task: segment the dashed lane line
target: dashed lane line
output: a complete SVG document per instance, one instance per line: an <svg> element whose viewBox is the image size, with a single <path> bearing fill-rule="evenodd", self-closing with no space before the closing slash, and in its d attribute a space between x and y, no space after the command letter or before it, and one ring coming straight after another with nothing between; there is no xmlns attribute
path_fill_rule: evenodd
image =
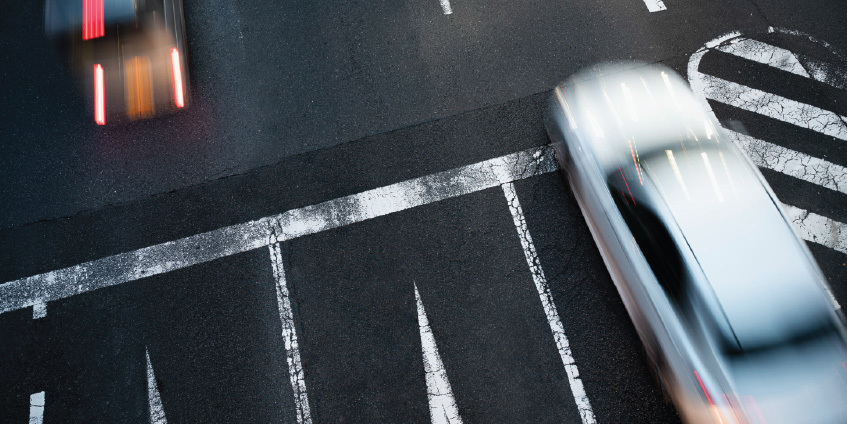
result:
<svg viewBox="0 0 847 424"><path fill-rule="evenodd" d="M513 219L524 254L525 258L530 270L544 311L567 375L571 391L577 406L583 424L591 424L596 423L594 414L580 377L578 369L574 359L559 315L551 294L533 242L516 192L513 183L509 182L501 185Z"/></svg>
<svg viewBox="0 0 847 424"><path fill-rule="evenodd" d="M444 14L447 15L452 14L452 9L449 0L440 0L440 4L442 8Z"/></svg>
<svg viewBox="0 0 847 424"><path fill-rule="evenodd" d="M425 380L431 420L431 424L463 424L444 365L439 353L417 286L413 283L417 308L418 323L421 341L423 362L425 374Z"/></svg>
<svg viewBox="0 0 847 424"><path fill-rule="evenodd" d="M664 4L662 0L643 0L648 9L649 12L655 12L662 11L666 10L666 6Z"/></svg>
<svg viewBox="0 0 847 424"><path fill-rule="evenodd" d="M404 181L275 215L79 264L7 282L0 286L0 314L148 277L165 273L312 234L356 223L369 219L495 187L502 183L528 178L553 171L557 168L549 145L515 153L442 172Z"/></svg>
<svg viewBox="0 0 847 424"><path fill-rule="evenodd" d="M29 424L43 424L43 419L45 404L45 392L41 391L30 395L30 403Z"/></svg>

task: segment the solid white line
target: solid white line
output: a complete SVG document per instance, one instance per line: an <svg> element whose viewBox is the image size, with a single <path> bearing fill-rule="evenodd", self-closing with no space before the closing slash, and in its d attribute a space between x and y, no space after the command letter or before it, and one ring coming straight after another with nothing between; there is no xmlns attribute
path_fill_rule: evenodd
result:
<svg viewBox="0 0 847 424"><path fill-rule="evenodd" d="M285 276L281 251L279 243L274 243L269 246L270 255L276 287L277 301L282 327L282 335L284 342L290 382L293 391L297 420L299 424L312 424L312 419L308 399L305 378L300 356L299 345L295 327L289 292Z"/></svg>
<svg viewBox="0 0 847 424"><path fill-rule="evenodd" d="M664 4L662 0L643 0L648 9L649 12L656 12L666 10L666 6Z"/></svg>
<svg viewBox="0 0 847 424"><path fill-rule="evenodd" d="M47 304L44 302L38 302L33 305L33 319L38 319L46 317L47 313Z"/></svg>
<svg viewBox="0 0 847 424"><path fill-rule="evenodd" d="M421 340L422 352L429 407L432 424L461 424L462 420L442 361L416 284L413 284L416 298L418 322Z"/></svg>
<svg viewBox="0 0 847 424"><path fill-rule="evenodd" d="M717 50L737 56L742 58L760 63L802 76L809 79L810 75L791 51L764 43L756 40L744 38L740 38L729 43L718 46Z"/></svg>
<svg viewBox="0 0 847 424"><path fill-rule="evenodd" d="M147 371L147 384L148 394L149 416L151 424L167 424L167 421L163 407L160 394L153 369L148 350L145 348Z"/></svg>
<svg viewBox="0 0 847 424"><path fill-rule="evenodd" d="M50 302L86 292L172 271L299 237L467 194L494 187L504 182L527 178L556 170L556 165L549 145L515 153L454 169L409 180L245 223L222 228L188 237L4 283L0 287L0 314L32 306L39 302Z"/></svg>
<svg viewBox="0 0 847 424"><path fill-rule="evenodd" d="M847 126L839 115L820 108L746 86L706 74L700 74L706 98L783 121L795 125L807 128L843 140L847 140Z"/></svg>
<svg viewBox="0 0 847 424"><path fill-rule="evenodd" d="M727 130L728 135L743 149L757 166L769 169L843 193L847 194L847 168L822 159L799 152L759 139L735 131Z"/></svg>
<svg viewBox="0 0 847 424"><path fill-rule="evenodd" d="M784 210L793 223L800 234L805 240L817 243L841 252L847 254L847 224L825 217L791 205L783 204Z"/></svg>
<svg viewBox="0 0 847 424"><path fill-rule="evenodd" d="M569 342L567 338L559 315L551 294L524 217L522 209L513 184L509 182L501 185L511 213L524 253L526 261L528 265L562 361L564 365L574 399L582 420L583 424L595 423L595 417L569 346Z"/></svg>
<svg viewBox="0 0 847 424"><path fill-rule="evenodd" d="M43 424L43 419L45 404L45 391L40 392L31 394L30 399L30 403L29 424Z"/></svg>
<svg viewBox="0 0 847 424"><path fill-rule="evenodd" d="M440 0L440 4L445 15L450 14L452 14L452 11L451 6L449 0Z"/></svg>

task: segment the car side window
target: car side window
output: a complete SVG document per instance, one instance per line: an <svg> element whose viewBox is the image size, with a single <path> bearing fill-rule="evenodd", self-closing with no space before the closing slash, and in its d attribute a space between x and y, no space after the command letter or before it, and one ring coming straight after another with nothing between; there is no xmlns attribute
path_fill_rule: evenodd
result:
<svg viewBox="0 0 847 424"><path fill-rule="evenodd" d="M609 189L617 207L628 226L637 244L661 286L665 289L668 295L678 306L681 302L685 286L684 279L684 266L682 257L678 248L666 226L652 208L646 204L645 198L630 193L624 184L618 184L613 174L609 180Z"/></svg>

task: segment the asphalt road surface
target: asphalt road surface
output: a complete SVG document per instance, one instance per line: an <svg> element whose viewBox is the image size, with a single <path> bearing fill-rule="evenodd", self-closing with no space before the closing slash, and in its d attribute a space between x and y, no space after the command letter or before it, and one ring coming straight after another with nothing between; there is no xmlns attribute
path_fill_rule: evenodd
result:
<svg viewBox="0 0 847 424"><path fill-rule="evenodd" d="M842 0L807 2L780 0L686 2L674 0L483 2L475 0L388 2L305 1L263 5L242 0L185 1L193 106L177 115L115 127L94 125L89 107L43 37L43 3L0 0L0 283L0 391L0 422L197 422L666 423L680 420L653 376L641 346L577 206L555 166L541 120L549 89L569 74L598 62L625 59L664 63L688 78L696 94L760 166L823 269L840 304L847 303L847 9Z"/></svg>

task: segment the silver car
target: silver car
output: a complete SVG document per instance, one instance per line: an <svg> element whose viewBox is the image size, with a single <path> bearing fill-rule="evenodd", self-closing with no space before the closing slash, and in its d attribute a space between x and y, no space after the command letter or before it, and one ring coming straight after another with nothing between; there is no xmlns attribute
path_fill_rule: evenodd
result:
<svg viewBox="0 0 847 424"><path fill-rule="evenodd" d="M782 211L778 200L753 163L698 106L686 82L666 67L634 63L599 66L575 75L554 89L545 123L559 161L631 319L664 386L685 422L732 423L847 423L847 347L844 320L816 262Z"/></svg>

